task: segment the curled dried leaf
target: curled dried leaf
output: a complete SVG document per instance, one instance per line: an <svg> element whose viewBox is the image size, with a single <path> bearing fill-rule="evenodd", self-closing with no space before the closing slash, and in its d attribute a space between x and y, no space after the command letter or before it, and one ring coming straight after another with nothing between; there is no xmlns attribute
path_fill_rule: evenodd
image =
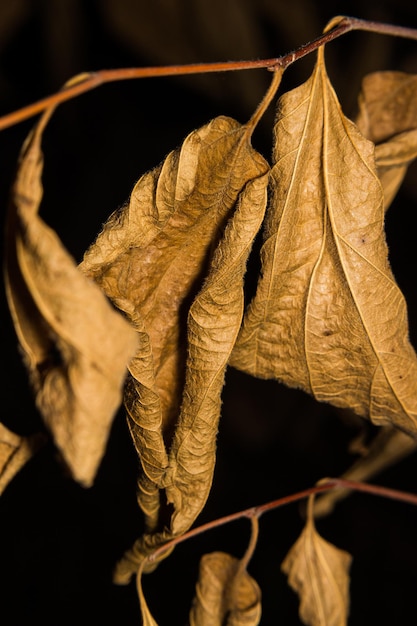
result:
<svg viewBox="0 0 417 626"><path fill-rule="evenodd" d="M13 478L26 463L39 449L46 442L46 438L42 433L26 436L21 436L14 433L0 422L0 495Z"/></svg>
<svg viewBox="0 0 417 626"><path fill-rule="evenodd" d="M147 531L116 569L116 580L123 581L136 571L138 562L160 543L187 530L203 507L210 489L215 460L215 441L220 410L220 397L226 365L241 323L243 312L243 277L250 248L263 219L266 202L268 163L250 146L251 129L229 118L220 117L190 134L180 148L170 154L160 166L142 177L135 186L129 204L112 217L84 258L81 269L98 283L115 305L124 311L139 334L139 350L129 366L130 376L127 382L125 400L130 428L143 471L139 481L139 503L146 516ZM173 506L171 512L161 509L161 490L165 490L164 500Z"/></svg>
<svg viewBox="0 0 417 626"><path fill-rule="evenodd" d="M140 333L146 333L148 342L138 352L139 362L133 361L129 369L134 379L155 390L161 402L159 419L165 440L169 440L178 414L184 381L185 343L187 315L190 304L200 288L206 272L210 255L218 242L225 224L233 211L239 194L246 183L267 170L265 161L250 145L247 128L227 117L219 117L189 135L180 148L170 153L162 164L142 177L134 187L128 205L111 217L96 241L86 253L80 269L97 282L113 302L124 311ZM146 430L158 431L157 419L152 419L152 424ZM149 362L143 363L144 355L151 357L152 369Z"/></svg>
<svg viewBox="0 0 417 626"><path fill-rule="evenodd" d="M289 552L282 564L282 570L288 577L289 584L300 597L300 607L299 612L301 620L309 626L346 626L349 608L349 571L352 557L346 552L337 548L322 538L316 530L310 505L306 524L299 538Z"/></svg>
<svg viewBox="0 0 417 626"><path fill-rule="evenodd" d="M384 199L374 162L374 147L343 114L325 70L321 51L316 67L309 81L280 98L275 134L274 163L271 173L272 196L266 219L264 244L262 250L262 273L255 296L249 307L230 362L235 366L260 378L274 378L312 393L317 400L348 408L380 425L394 425L414 436L417 432L417 357L409 341L406 302L391 272L384 232Z"/></svg>
<svg viewBox="0 0 417 626"><path fill-rule="evenodd" d="M367 75L363 80L361 93L359 97L359 111L356 121L357 126L364 136L376 144L375 156L377 169L384 191L385 207L388 208L394 198L411 162L417 157L417 76L401 72L377 72Z"/></svg>
<svg viewBox="0 0 417 626"><path fill-rule="evenodd" d="M241 570L239 560L225 552L216 552L202 556L200 561L199 576L196 588L196 593L190 613L190 626L215 626L222 624L229 626L255 626L260 623L261 613L261 592L259 586L246 570Z"/></svg>
<svg viewBox="0 0 417 626"><path fill-rule="evenodd" d="M267 174L264 173L246 184L239 198L233 215L215 252L206 281L191 307L188 317L188 348L186 376L181 410L170 453L170 473L166 488L167 498L175 507L171 523L173 534L180 534L188 529L202 509L209 494L215 463L216 438L221 405L221 394L226 366L242 321L244 304L243 281L247 259L253 240L261 225L266 203Z"/></svg>
<svg viewBox="0 0 417 626"><path fill-rule="evenodd" d="M52 111L48 111L28 139L23 150L12 195L12 203L8 218L8 245L6 261L6 291L12 316L41 414L74 478L86 486L91 484L104 451L113 417L122 400L122 390L128 363L136 349L136 335L128 322L112 307L100 288L82 274L54 231L45 224L38 214L42 193L41 179L42 159L40 145L43 128Z"/></svg>

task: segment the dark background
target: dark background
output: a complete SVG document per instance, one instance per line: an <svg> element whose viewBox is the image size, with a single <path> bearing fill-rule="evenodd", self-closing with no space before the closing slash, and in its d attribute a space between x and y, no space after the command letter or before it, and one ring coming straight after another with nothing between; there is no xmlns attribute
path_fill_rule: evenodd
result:
<svg viewBox="0 0 417 626"><path fill-rule="evenodd" d="M57 91L66 80L79 72L121 67L277 57L318 36L331 16L343 14L417 27L417 4L412 2L312 2L308 0L171 0L86 0L0 0L0 115ZM0 621L3 626L74 626L139 625L140 617L135 586L117 587L111 581L113 565L141 532L141 518L135 499L137 465L122 411L116 416L107 451L94 486L86 491L66 476L51 442L15 477L0 499ZM42 216L57 232L78 261L110 213L126 200L138 176L161 161L190 131L222 113L245 122L269 83L266 70L229 74L134 81L106 85L60 107L48 127L44 141L45 165ZM227 373L214 486L199 523L309 487L322 477L342 473L354 459L346 450L357 429L330 408L275 383L258 381L231 370ZM322 536L353 554L350 625L407 625L417 621L415 593L417 582L417 510L409 505L356 494L317 524ZM184 543L143 582L151 610L160 625L185 625L196 578L200 554L221 549L240 557L249 537L249 523L243 520ZM297 600L280 571L281 562L303 527L297 504L266 514L261 520L260 540L249 570L263 589L263 624L300 625ZM328 70L347 115L354 115L361 78L370 71L389 69L417 72L417 43L363 33L351 33L327 47ZM43 429L26 380L2 287L1 294L1 421L18 433L29 433ZM413 220L417 198L416 171L413 167L386 219L392 268L409 304L412 342L416 344L415 239ZM19 149L34 121L25 122L0 133L0 196L3 222ZM373 481L402 490L417 491L416 458L412 455ZM297 63L286 72L281 92L299 84L309 76L314 58ZM266 157L270 156L273 110L268 112L254 137L255 145Z"/></svg>

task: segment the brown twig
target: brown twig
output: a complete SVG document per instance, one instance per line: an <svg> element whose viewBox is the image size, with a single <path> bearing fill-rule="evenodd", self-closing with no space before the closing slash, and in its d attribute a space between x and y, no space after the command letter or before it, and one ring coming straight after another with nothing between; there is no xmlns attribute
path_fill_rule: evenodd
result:
<svg viewBox="0 0 417 626"><path fill-rule="evenodd" d="M203 533L218 527L243 518L259 518L264 513L276 509L294 502L302 500L316 494L338 488L348 488L352 490L407 503L417 506L417 494L405 492L376 485L337 478L326 478L313 487L307 489L278 499L270 502L234 513L212 521L195 528L173 539L155 550L148 558L149 561L153 561L167 550L171 549L176 545Z"/></svg>
<svg viewBox="0 0 417 626"><path fill-rule="evenodd" d="M301 46L294 51L280 57L262 60L222 62L138 68L126 68L111 70L104 70L83 74L71 80L58 92L20 109L0 117L0 131L30 118L36 115L49 107L57 105L105 84L118 81L143 78L174 76L257 69L275 70L279 68L285 69L291 64L353 29L412 39L417 39L417 29L363 20L351 17L340 17L330 21L331 28L321 36Z"/></svg>

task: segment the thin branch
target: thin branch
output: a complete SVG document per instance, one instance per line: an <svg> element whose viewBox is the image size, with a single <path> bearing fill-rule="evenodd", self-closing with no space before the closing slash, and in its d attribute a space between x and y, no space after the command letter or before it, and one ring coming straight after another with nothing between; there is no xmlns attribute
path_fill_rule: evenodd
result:
<svg viewBox="0 0 417 626"><path fill-rule="evenodd" d="M155 550L147 559L151 562L166 551L171 549L176 545L203 533L218 527L243 518L258 518L264 513L323 492L338 488L348 488L352 490L407 503L417 506L417 494L395 490L381 486L353 481L337 478L326 478L313 487L278 499L265 504L249 508L217 519L195 528L171 540Z"/></svg>
<svg viewBox="0 0 417 626"><path fill-rule="evenodd" d="M38 114L49 107L55 106L105 84L118 81L143 78L175 76L232 71L259 69L277 70L279 68L285 69L293 63L333 40L352 30L359 30L417 40L417 29L363 20L351 17L341 17L331 21L331 25L338 19L334 27L319 37L301 46L294 51L280 57L263 60L240 61L207 63L138 68L125 68L113 70L104 70L83 74L71 80L58 92L13 112L0 117L0 131L30 118Z"/></svg>
<svg viewBox="0 0 417 626"><path fill-rule="evenodd" d="M326 480L324 484L332 484L336 487L352 489L353 490L366 493L377 496L407 503L417 506L417 495L411 493L376 485L343 479L334 478L336 479L332 479Z"/></svg>

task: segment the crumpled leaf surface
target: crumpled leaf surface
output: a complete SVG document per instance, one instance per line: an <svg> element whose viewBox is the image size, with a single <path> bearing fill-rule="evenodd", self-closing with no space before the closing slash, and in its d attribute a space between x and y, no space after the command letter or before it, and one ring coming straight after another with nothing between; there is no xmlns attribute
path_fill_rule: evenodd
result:
<svg viewBox="0 0 417 626"><path fill-rule="evenodd" d="M200 561L199 576L196 588L196 593L190 613L190 626L217 626L221 624L229 626L255 626L260 623L261 613L261 592L259 586L246 570L240 571L240 560L224 552L214 552L203 556Z"/></svg>
<svg viewBox="0 0 417 626"><path fill-rule="evenodd" d="M363 80L361 93L359 97L359 112L356 121L357 126L364 136L376 144L375 155L378 175L381 181L384 191L386 209L390 205L398 190L410 164L417 156L417 76L402 72L387 71L369 74Z"/></svg>
<svg viewBox="0 0 417 626"><path fill-rule="evenodd" d="M32 456L36 453L46 440L45 436L41 433L27 436L21 436L9 430L4 424L0 423L0 494L2 493L13 478Z"/></svg>
<svg viewBox="0 0 417 626"><path fill-rule="evenodd" d="M6 272L6 289L11 314L36 396L36 402L41 414L74 478L86 486L91 484L105 449L112 420L122 400L122 389L129 361L136 349L136 335L128 323L113 308L99 288L82 274L54 231L37 215L42 195L41 174L43 165L40 145L43 129L52 111L48 111L28 139L23 150L14 187L8 221Z"/></svg>
<svg viewBox="0 0 417 626"><path fill-rule="evenodd" d="M169 538L187 530L203 507L210 488L215 459L215 445L225 367L240 326L243 313L243 276L251 244L262 222L265 208L268 164L251 146L249 129L228 118L220 117L190 134L181 147L169 154L164 163L142 177L135 186L128 205L113 216L84 258L81 269L96 281L116 306L124 311L139 334L140 347L129 367L130 373L125 395L129 424L143 470L139 483L139 502L146 516L148 533L143 536L120 564L115 574L117 582L126 582L136 570L140 560ZM173 507L172 515L160 509L161 489L165 490L165 498Z"/></svg>
<svg viewBox="0 0 417 626"><path fill-rule="evenodd" d="M274 163L272 170L272 197L266 219L264 243L261 254L262 272L255 297L249 306L230 364L260 378L274 378L312 393L317 400L329 402L339 407L349 407L359 415L368 417L376 424L394 425L415 436L417 428L417 358L409 341L406 302L394 279L388 262L384 228L384 200L381 185L375 172L373 146L343 114L325 71L322 51L309 81L280 98L275 132Z"/></svg>
<svg viewBox="0 0 417 626"><path fill-rule="evenodd" d="M351 562L351 556L346 552L337 548L322 538L317 531L310 511L306 524L299 538L290 550L281 566L283 571L288 577L289 584L299 596L300 600L299 614L302 621L309 626L346 626L349 608L349 570Z"/></svg>

